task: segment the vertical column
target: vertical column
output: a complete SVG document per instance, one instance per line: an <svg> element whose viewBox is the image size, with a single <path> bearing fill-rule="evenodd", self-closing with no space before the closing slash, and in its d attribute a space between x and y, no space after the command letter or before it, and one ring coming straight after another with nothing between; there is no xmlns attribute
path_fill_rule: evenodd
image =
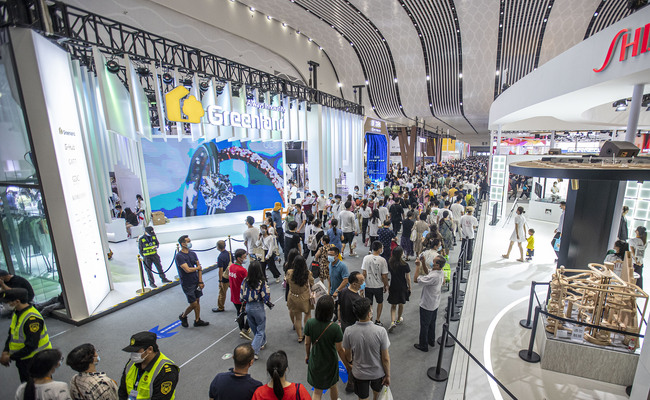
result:
<svg viewBox="0 0 650 400"><path fill-rule="evenodd" d="M629 142L634 143L634 139L637 131L639 118L641 110L641 105L643 94L645 84L638 84L634 86L631 104L630 105L630 111L625 137L625 141Z"/></svg>

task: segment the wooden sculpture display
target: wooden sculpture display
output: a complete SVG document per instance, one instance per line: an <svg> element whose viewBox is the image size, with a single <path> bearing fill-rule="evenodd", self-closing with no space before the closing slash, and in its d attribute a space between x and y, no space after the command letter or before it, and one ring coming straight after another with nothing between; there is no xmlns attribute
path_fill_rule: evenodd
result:
<svg viewBox="0 0 650 400"><path fill-rule="evenodd" d="M563 266L556 270L550 283L550 293L547 310L550 314L591 324L600 327L609 328L636 334L640 333L641 327L637 311L638 299L642 300L642 315L645 315L648 299L648 295L636 285L630 254L626 254L625 260L619 265L608 263L604 265L593 263L588 265L589 270L566 269ZM584 336L585 341L602 346L612 345L617 335L605 330L586 326ZM560 330L570 330L563 321L550 317L546 321L546 330L553 334ZM635 336L625 335L621 343L635 350L638 346L638 340Z"/></svg>

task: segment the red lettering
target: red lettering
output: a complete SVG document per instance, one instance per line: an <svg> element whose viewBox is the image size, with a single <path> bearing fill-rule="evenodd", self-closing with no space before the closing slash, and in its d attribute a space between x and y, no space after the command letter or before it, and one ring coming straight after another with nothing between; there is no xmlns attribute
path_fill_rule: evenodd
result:
<svg viewBox="0 0 650 400"><path fill-rule="evenodd" d="M650 31L650 23L645 25L644 31L643 40L641 47L641 53L643 53L650 50L648 46L648 42Z"/></svg>
<svg viewBox="0 0 650 400"><path fill-rule="evenodd" d="M593 69L594 72L598 73L604 70L608 65L611 60L611 57L619 38L622 34L626 34L628 31L628 29L624 29L620 31L619 31L614 38L611 43L605 60L601 68L599 69Z"/></svg>
<svg viewBox="0 0 650 400"><path fill-rule="evenodd" d="M636 56L638 55L638 51L640 35L642 28L638 28L635 30L634 41L628 43L627 41L628 37L627 33L623 35L622 42L622 46L619 61L623 61L626 59L628 47L632 46L632 57Z"/></svg>

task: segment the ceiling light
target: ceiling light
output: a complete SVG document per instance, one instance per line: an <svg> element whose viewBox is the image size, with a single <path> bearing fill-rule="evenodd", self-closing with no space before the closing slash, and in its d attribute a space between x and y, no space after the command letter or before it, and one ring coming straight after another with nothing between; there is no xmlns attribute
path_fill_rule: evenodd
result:
<svg viewBox="0 0 650 400"><path fill-rule="evenodd" d="M300 35L301 32L300 31L296 31L296 34Z"/></svg>
<svg viewBox="0 0 650 400"><path fill-rule="evenodd" d="M429 103L429 107L432 107L432 103Z"/></svg>
<svg viewBox="0 0 650 400"><path fill-rule="evenodd" d="M319 46L319 50L321 50L322 52L323 48Z"/></svg>
<svg viewBox="0 0 650 400"><path fill-rule="evenodd" d="M394 79L394 83L397 83L398 81L396 77Z"/></svg>
<svg viewBox="0 0 650 400"><path fill-rule="evenodd" d="M622 111L626 111L627 107L627 100L625 99L621 100L619 100L614 102L612 105L615 109L615 111L619 112Z"/></svg>
<svg viewBox="0 0 650 400"><path fill-rule="evenodd" d="M162 78L163 83L168 84L166 85L172 84L174 80L173 79L172 75L168 72L164 72L166 73L163 73Z"/></svg>
<svg viewBox="0 0 650 400"><path fill-rule="evenodd" d="M497 77L498 75L499 77L500 73L497 69L496 74Z"/></svg>
<svg viewBox="0 0 650 400"><path fill-rule="evenodd" d="M430 81L430 75L427 75L426 78L427 81Z"/></svg>
<svg viewBox="0 0 650 400"><path fill-rule="evenodd" d="M201 81L199 84L199 88L201 92L206 92L209 88L209 82L207 81Z"/></svg>
<svg viewBox="0 0 650 400"><path fill-rule="evenodd" d="M267 16L267 20L271 20L273 18L270 16L271 15Z"/></svg>
<svg viewBox="0 0 650 400"><path fill-rule="evenodd" d="M287 24L283 22L282 25L284 27L288 26L287 25Z"/></svg>
<svg viewBox="0 0 650 400"><path fill-rule="evenodd" d="M367 80L365 80L365 85L369 85L369 81Z"/></svg>
<svg viewBox="0 0 650 400"><path fill-rule="evenodd" d="M459 77L458 75L459 79L462 79L463 76L462 73L459 73Z"/></svg>
<svg viewBox="0 0 650 400"><path fill-rule="evenodd" d="M253 7L251 7L249 8L251 12L254 12L255 10L255 8Z"/></svg>
<svg viewBox="0 0 650 400"><path fill-rule="evenodd" d="M342 83L340 82L337 83L337 84L340 89L342 87Z"/></svg>

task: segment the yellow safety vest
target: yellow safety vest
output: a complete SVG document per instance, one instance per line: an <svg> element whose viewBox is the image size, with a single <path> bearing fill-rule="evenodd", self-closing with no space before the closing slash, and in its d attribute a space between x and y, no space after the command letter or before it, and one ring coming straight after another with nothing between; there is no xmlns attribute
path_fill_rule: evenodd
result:
<svg viewBox="0 0 650 400"><path fill-rule="evenodd" d="M137 390L137 399L150 399L154 388L153 387L155 379L162 369L167 365L176 365L173 361L166 357L163 353L159 353L159 356L155 363L149 371L144 371L138 383ZM137 365L131 361L129 361L126 367L127 371L126 378L126 388L128 394L135 386L139 369ZM163 382L161 386L161 393L167 395L172 389L172 381L167 382ZM171 400L175 399L175 388L171 398Z"/></svg>
<svg viewBox="0 0 650 400"><path fill-rule="evenodd" d="M9 353L13 354L24 348L26 339L24 332L25 323L32 317L36 317L43 322L43 327L37 348L33 352L26 356L21 358L21 360L32 358L34 355L43 350L52 348L43 318L39 312L32 306L30 306L18 317L16 313L13 314L10 330ZM35 324L33 332L35 332L38 328L38 324ZM30 325L28 325L28 329L32 329Z"/></svg>
<svg viewBox="0 0 650 400"><path fill-rule="evenodd" d="M155 244L156 237L154 236L153 235L151 241L147 240L146 235L144 235L139 239L142 243L142 254L143 256L147 256L157 254L157 248Z"/></svg>

